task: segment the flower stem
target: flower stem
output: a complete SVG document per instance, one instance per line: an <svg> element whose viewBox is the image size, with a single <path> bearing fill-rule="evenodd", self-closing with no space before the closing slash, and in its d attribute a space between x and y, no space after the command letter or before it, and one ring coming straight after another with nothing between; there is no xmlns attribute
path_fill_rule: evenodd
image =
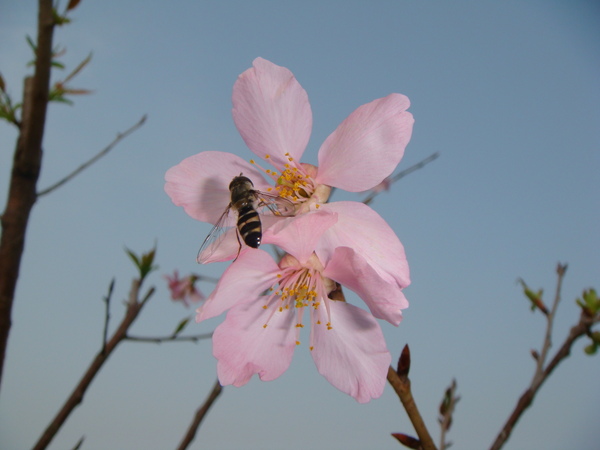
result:
<svg viewBox="0 0 600 450"><path fill-rule="evenodd" d="M436 447L419 412L415 402L410 388L411 384L410 380L406 374L401 376L390 366L388 370L388 381L395 391L399 398L413 425L421 443L423 450L436 450Z"/></svg>

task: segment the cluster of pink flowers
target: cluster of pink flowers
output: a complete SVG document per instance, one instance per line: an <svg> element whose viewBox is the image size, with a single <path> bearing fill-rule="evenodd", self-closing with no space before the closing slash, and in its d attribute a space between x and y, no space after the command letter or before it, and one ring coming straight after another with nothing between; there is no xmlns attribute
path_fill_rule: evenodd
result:
<svg viewBox="0 0 600 450"><path fill-rule="evenodd" d="M289 367L294 350L301 342L301 330L309 323L308 345L318 370L331 384L363 403L382 394L391 357L376 318L398 325L408 304L401 290L410 283L408 266L402 244L387 223L371 208L359 202L344 201L327 203L331 187L353 192L367 191L380 185L394 170L402 157L412 132L413 118L407 110L410 101L401 94L392 94L361 106L342 122L320 147L317 166L299 162L312 132L312 115L306 92L289 70L257 57L252 67L240 75L233 88L233 117L238 130L251 151L275 169L263 169L253 161L248 162L230 153L211 151L189 157L167 172L165 190L174 202L195 219L215 224L230 201L229 182L241 173L252 180L255 189L285 198L294 204L294 217L264 216L262 243L274 244L286 253L278 263L264 249L240 248L235 230L228 234L207 262L234 260L224 273L213 292L197 311L197 322L228 312L224 322L216 328L213 338L213 352L218 361L218 377L223 385L243 386L255 373L263 380L274 380ZM340 284L353 291L366 303L368 311L331 296Z"/></svg>

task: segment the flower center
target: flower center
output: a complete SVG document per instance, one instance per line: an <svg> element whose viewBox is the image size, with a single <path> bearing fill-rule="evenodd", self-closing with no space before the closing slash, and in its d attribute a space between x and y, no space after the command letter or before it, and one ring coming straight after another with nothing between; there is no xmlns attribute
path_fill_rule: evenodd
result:
<svg viewBox="0 0 600 450"><path fill-rule="evenodd" d="M323 277L318 268L298 267L296 259L287 254L282 260L282 270L277 276L277 282L269 289L263 309L271 311L263 327L266 328L271 317L277 312L281 313L295 307L296 315L296 325L297 331L296 344L299 345L299 330L304 327L303 321L304 311L308 309L310 322L315 326L325 324L328 330L332 328L328 304L328 293L331 289L332 281ZM314 349L311 341L310 350ZM325 313L322 307L324 303ZM292 266L288 266L291 262Z"/></svg>
<svg viewBox="0 0 600 450"><path fill-rule="evenodd" d="M310 205L315 204L318 209L318 203L323 203L327 201L331 188L327 186L317 184L315 178L317 171L317 167L307 164L297 164L287 152L285 155L289 162L285 164L281 173L260 167L254 160L250 160L250 163L255 164L265 172L275 183L275 187L269 189L270 192L276 191L276 194L291 201L295 204L305 204L302 211L297 212L304 212L310 210ZM267 155L265 157L268 161L271 157Z"/></svg>

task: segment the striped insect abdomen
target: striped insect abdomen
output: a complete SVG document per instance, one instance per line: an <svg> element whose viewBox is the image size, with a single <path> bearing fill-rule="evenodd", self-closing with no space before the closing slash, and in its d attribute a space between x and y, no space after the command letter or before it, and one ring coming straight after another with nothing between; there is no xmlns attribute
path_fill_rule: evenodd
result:
<svg viewBox="0 0 600 450"><path fill-rule="evenodd" d="M229 188L231 192L231 204L233 209L237 211L238 215L237 227L240 235L248 247L258 248L261 242L262 234L262 230L260 218L254 206L255 200L252 181L246 177L240 175L234 178L230 184Z"/></svg>
<svg viewBox="0 0 600 450"><path fill-rule="evenodd" d="M262 232L261 222L258 214L251 203L243 206L238 210L239 218L238 216L237 226L240 234L247 246L254 248L258 248L261 242Z"/></svg>

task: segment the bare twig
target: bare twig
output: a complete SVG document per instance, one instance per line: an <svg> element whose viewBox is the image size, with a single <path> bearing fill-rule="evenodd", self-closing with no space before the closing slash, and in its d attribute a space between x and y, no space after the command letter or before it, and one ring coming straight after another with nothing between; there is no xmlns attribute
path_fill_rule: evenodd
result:
<svg viewBox="0 0 600 450"><path fill-rule="evenodd" d="M211 392L201 407L197 411L194 418L187 431L183 439L177 448L180 450L185 450L193 441L201 423L210 408L222 391L222 387L217 379Z"/></svg>
<svg viewBox="0 0 600 450"><path fill-rule="evenodd" d="M535 373L531 383L531 387L535 387L541 383L543 375L544 367L548 353L552 345L552 334L553 324L558 306L561 298L562 282L566 271L567 265L563 266L559 264L557 268L557 283L554 300L550 311L545 315L547 324L546 325L546 330L540 354L537 359L537 364Z"/></svg>
<svg viewBox="0 0 600 450"><path fill-rule="evenodd" d="M53 191L73 178L104 156L118 144L118 143L143 125L147 117L145 114L138 122L122 133L117 134L117 137L106 147L90 159L62 179L45 189L37 193L37 197L45 195Z"/></svg>
<svg viewBox="0 0 600 450"><path fill-rule="evenodd" d="M85 435L84 437L83 435L73 448L72 450L79 450L82 446L85 439Z"/></svg>
<svg viewBox="0 0 600 450"><path fill-rule="evenodd" d="M148 337L130 336L128 335L123 338L126 340L138 342L155 343L159 344L165 342L181 342L188 341L196 343L201 340L208 339L212 338L212 333L204 333L204 334L185 336L173 335L162 337Z"/></svg>
<svg viewBox="0 0 600 450"><path fill-rule="evenodd" d="M102 353L105 353L106 349L108 332L108 328L110 319L110 303L115 283L115 279L113 278L109 286L108 294L103 299L105 303L105 319L103 331L102 348Z"/></svg>
<svg viewBox="0 0 600 450"><path fill-rule="evenodd" d="M529 386L520 397L514 409L504 425L490 448L492 450L499 450L506 442L510 436L514 427L522 415L531 404L535 396L545 381L562 360L569 356L572 347L576 340L583 336L590 334L592 325L600 321L598 314L591 315L582 310L578 323L572 327L568 335L561 346L545 368L544 365L551 343L551 332L556 310L559 302L562 282L566 269L566 265L559 264L557 268L558 279L556 292L554 301L550 312L547 316L547 326L543 344L541 354L537 354L537 362L535 374Z"/></svg>
<svg viewBox="0 0 600 450"><path fill-rule="evenodd" d="M46 429L36 444L33 450L41 450L46 448L72 412L82 401L85 393L93 380L101 368L118 345L125 337L129 328L138 316L144 305L154 293L154 287L150 288L142 300L138 300L141 283L140 279L134 279L132 283L129 299L126 304L127 308L124 318L104 348L100 350L88 368L75 388L65 402L55 417Z"/></svg>
<svg viewBox="0 0 600 450"><path fill-rule="evenodd" d="M440 442L440 450L444 450L450 447L451 443L446 441L446 435L452 424L454 410L457 403L460 399L460 397L455 395L457 386L456 382L453 378L451 385L446 389L444 397L440 405L440 414L438 420L440 424L441 431Z"/></svg>
<svg viewBox="0 0 600 450"><path fill-rule="evenodd" d="M391 184L397 181L413 172L422 168L439 157L441 153L437 152L428 157L404 170L389 178L389 183ZM367 205L371 203L378 194L383 191L373 191L362 201Z"/></svg>
<svg viewBox="0 0 600 450"><path fill-rule="evenodd" d="M406 346L400 359L398 372L391 367L388 370L388 381L398 396L413 425L418 436L423 450L436 450L435 445L423 420L417 407L411 392L411 382L408 376L408 372L410 361L406 362L408 351L408 347Z"/></svg>

